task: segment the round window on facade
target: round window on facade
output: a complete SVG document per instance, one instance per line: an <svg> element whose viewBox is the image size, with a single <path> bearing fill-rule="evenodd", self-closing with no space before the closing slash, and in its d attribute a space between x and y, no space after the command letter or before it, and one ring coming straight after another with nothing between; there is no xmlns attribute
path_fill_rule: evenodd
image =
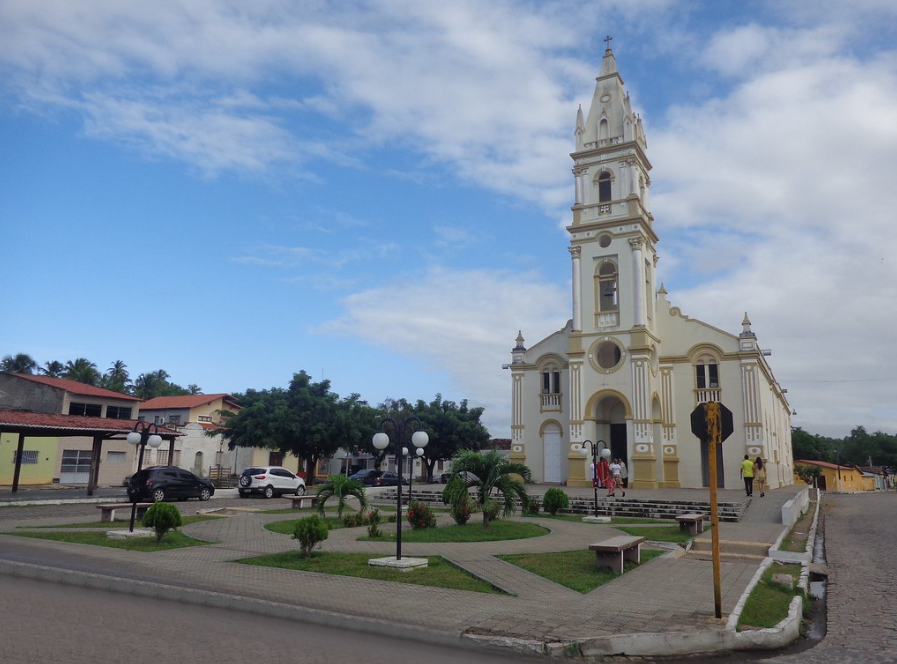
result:
<svg viewBox="0 0 897 664"><path fill-rule="evenodd" d="M611 235L607 234L602 234L599 238L599 245L603 248L607 248L611 243L612 239Z"/></svg>
<svg viewBox="0 0 897 664"><path fill-rule="evenodd" d="M610 373L616 371L621 367L624 354L624 350L622 346L614 340L607 338L598 341L593 345L589 354L589 358L595 369L604 373Z"/></svg>

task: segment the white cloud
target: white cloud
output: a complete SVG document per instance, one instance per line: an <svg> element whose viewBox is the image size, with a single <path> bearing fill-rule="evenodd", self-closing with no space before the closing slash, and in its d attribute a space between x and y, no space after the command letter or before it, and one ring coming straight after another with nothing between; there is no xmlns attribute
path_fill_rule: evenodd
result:
<svg viewBox="0 0 897 664"><path fill-rule="evenodd" d="M421 279L399 280L353 294L343 300L344 315L315 329L318 334L335 334L360 339L373 346L418 360L424 365L431 364L451 377L456 398L469 398L471 405L485 407L484 421L494 435L506 435L510 419L510 388L508 373L501 369L501 363L510 361L510 351L520 330L531 344L562 327L569 316L569 295L564 289L543 281L537 273L521 274L501 271L432 269Z"/></svg>

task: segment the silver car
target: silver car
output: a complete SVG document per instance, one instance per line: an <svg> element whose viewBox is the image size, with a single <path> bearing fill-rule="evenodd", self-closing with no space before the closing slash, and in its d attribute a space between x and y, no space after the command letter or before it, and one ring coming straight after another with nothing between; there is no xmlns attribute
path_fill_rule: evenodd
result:
<svg viewBox="0 0 897 664"><path fill-rule="evenodd" d="M244 498L254 493L262 495L266 498L272 498L276 495L292 494L298 496L304 495L306 491L306 485L304 480L285 468L274 466L266 466L262 467L250 467L243 471L238 482L239 497Z"/></svg>

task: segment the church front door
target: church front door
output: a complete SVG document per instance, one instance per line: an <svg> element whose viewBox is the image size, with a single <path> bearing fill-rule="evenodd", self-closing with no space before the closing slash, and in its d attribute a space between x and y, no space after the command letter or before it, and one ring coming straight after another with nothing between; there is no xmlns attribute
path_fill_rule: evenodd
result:
<svg viewBox="0 0 897 664"><path fill-rule="evenodd" d="M560 483L562 479L561 474L561 434L559 430L553 429L546 429L543 434L544 458L544 481L548 483Z"/></svg>

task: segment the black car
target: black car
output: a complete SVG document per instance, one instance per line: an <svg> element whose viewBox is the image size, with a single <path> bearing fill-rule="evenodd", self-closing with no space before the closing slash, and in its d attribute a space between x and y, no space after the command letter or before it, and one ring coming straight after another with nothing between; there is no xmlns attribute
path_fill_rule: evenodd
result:
<svg viewBox="0 0 897 664"><path fill-rule="evenodd" d="M354 479L360 481L366 486L398 486L398 474L391 471L381 471L373 469L364 469L350 476L350 479ZM407 477L402 477L402 485L409 485L410 483Z"/></svg>
<svg viewBox="0 0 897 664"><path fill-rule="evenodd" d="M169 466L158 466L145 469L131 476L128 486L128 496L130 500L158 502L170 499L186 500L188 498L198 498L202 501L209 500L214 493L214 486L210 480L198 477L191 472L177 467Z"/></svg>

